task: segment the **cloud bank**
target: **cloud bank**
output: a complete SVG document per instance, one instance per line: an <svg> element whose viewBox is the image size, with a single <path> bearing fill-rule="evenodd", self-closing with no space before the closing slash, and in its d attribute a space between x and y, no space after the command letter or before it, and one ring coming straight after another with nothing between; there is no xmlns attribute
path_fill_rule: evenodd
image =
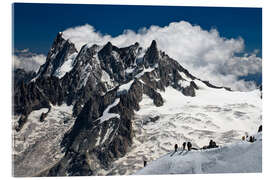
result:
<svg viewBox="0 0 270 180"><path fill-rule="evenodd" d="M192 25L188 22L183 21L171 23L166 27L152 26L148 29L144 27L137 32L130 30L125 30L121 35L114 37L108 35L104 35L96 31L94 27L88 24L72 28L66 29L63 33L64 38L74 42L78 50L85 44L94 44L103 45L110 41L115 45L119 47L127 46L139 42L142 47L146 48L150 46L152 40L156 40L159 49L166 52L171 57L176 60L193 74L198 77L204 80L208 80L216 85L231 87L232 89L244 91L256 88L255 83L237 79L241 76L245 76L262 72L262 65L261 58L256 56L257 50L251 54L244 54L244 40L241 37L228 39L220 36L218 31L215 29L211 29L210 31L204 30L198 25ZM245 55L238 55L236 54L243 54Z"/></svg>
<svg viewBox="0 0 270 180"><path fill-rule="evenodd" d="M27 49L19 50L15 49L13 56L13 68L18 68L23 69L26 71L32 71L37 72L40 66L44 63L45 63L46 57L46 56L42 54L38 54L32 53Z"/></svg>

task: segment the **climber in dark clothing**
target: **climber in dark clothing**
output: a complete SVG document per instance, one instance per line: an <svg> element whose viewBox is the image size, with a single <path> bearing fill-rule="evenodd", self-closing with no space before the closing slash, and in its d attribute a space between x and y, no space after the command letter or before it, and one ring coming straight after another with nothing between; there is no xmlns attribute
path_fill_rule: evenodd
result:
<svg viewBox="0 0 270 180"><path fill-rule="evenodd" d="M213 140L211 139L209 143L209 148L213 148Z"/></svg>
<svg viewBox="0 0 270 180"><path fill-rule="evenodd" d="M186 144L186 142L184 142L182 146L183 148L183 150L185 150Z"/></svg>
<svg viewBox="0 0 270 180"><path fill-rule="evenodd" d="M250 142L255 142L255 137L254 136L250 136L249 141Z"/></svg>
<svg viewBox="0 0 270 180"><path fill-rule="evenodd" d="M177 152L178 149L178 145L176 143L174 147L175 148L175 152Z"/></svg>
<svg viewBox="0 0 270 180"><path fill-rule="evenodd" d="M217 146L215 141L213 141L213 148L217 148L219 146Z"/></svg>
<svg viewBox="0 0 270 180"><path fill-rule="evenodd" d="M192 147L192 146L191 142L188 142L187 145L188 151L190 151Z"/></svg>
<svg viewBox="0 0 270 180"><path fill-rule="evenodd" d="M260 125L258 129L258 132L262 132L262 125Z"/></svg>
<svg viewBox="0 0 270 180"><path fill-rule="evenodd" d="M147 164L147 161L145 159L144 162L144 168Z"/></svg>
<svg viewBox="0 0 270 180"><path fill-rule="evenodd" d="M217 148L219 146L217 146L215 141L211 140L210 140L208 148Z"/></svg>

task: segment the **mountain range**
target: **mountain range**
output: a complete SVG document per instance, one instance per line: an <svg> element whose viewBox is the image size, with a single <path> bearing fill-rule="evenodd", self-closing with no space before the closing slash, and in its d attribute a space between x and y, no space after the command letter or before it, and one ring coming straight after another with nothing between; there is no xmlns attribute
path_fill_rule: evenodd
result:
<svg viewBox="0 0 270 180"><path fill-rule="evenodd" d="M27 73L20 69L14 70L13 95L13 170L14 176L66 176L132 174L142 167L142 159L154 160L166 152L170 151L175 143L180 143L184 141L191 141L194 147L200 147L207 143L211 138L221 145L234 142L247 133L254 133L261 122L261 89L248 92L241 92L233 91L229 88L216 86L207 81L194 76L186 69L159 48L155 40L145 49L137 42L127 47L117 47L109 42L104 45L86 44L78 50L73 42L63 37L63 33L59 32L57 35L47 56L46 61L39 69L37 73Z"/></svg>

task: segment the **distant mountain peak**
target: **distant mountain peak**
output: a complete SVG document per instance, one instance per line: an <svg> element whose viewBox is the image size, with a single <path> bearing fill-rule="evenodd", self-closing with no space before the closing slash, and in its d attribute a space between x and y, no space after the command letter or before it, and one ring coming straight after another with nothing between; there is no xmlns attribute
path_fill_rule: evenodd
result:
<svg viewBox="0 0 270 180"><path fill-rule="evenodd" d="M157 48L157 44L156 40L152 40L150 47L151 48Z"/></svg>
<svg viewBox="0 0 270 180"><path fill-rule="evenodd" d="M160 58L160 53L157 47L157 44L155 40L153 40L150 46L147 50L145 54L144 59L146 67L150 66L148 65L152 66L156 64Z"/></svg>
<svg viewBox="0 0 270 180"><path fill-rule="evenodd" d="M62 33L58 33L55 39L54 40L52 47L48 53L46 60L46 61L40 68L37 74L38 77L43 76L49 76L54 75L57 70L61 66L65 63L72 54L77 53L77 49L75 48L75 44L70 41L64 39L62 35Z"/></svg>

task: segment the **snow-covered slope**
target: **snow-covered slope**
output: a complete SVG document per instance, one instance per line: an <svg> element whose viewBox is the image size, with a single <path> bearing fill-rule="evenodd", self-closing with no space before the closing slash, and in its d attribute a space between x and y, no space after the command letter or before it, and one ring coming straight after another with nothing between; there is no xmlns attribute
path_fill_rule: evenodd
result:
<svg viewBox="0 0 270 180"><path fill-rule="evenodd" d="M171 152L167 154L155 161L151 162L144 168L135 173L138 175L163 174L188 174L195 173L193 174L212 173L247 173L262 172L262 135L260 132L256 137L257 140L253 143L245 141L239 141L236 143L230 145L226 145L218 148L203 150L193 150L189 151L185 150L184 151L180 150L176 153Z"/></svg>

